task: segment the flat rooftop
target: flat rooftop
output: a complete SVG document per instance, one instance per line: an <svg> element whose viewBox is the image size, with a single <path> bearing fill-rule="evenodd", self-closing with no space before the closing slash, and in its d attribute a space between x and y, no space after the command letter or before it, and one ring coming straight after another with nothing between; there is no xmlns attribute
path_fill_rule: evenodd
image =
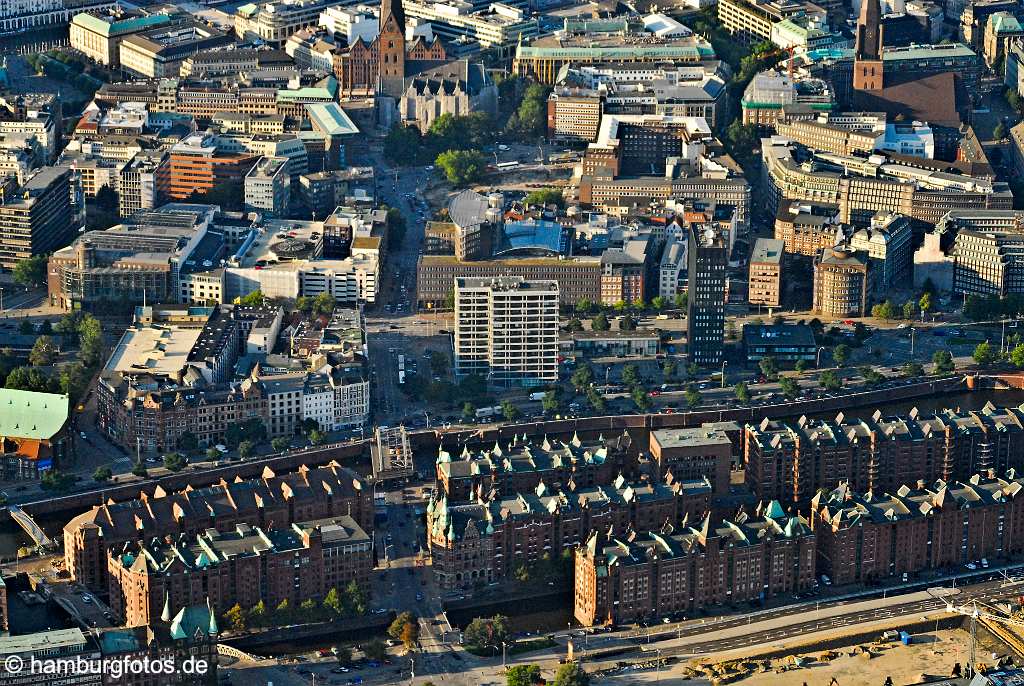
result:
<svg viewBox="0 0 1024 686"><path fill-rule="evenodd" d="M652 433L652 440L656 441L663 449L674 448L727 445L731 447L731 441L723 430L705 427L657 430Z"/></svg>
<svg viewBox="0 0 1024 686"><path fill-rule="evenodd" d="M190 352L202 333L202 328L184 328L173 326L151 326L138 328L129 328L114 348L103 371L105 375L115 373L130 374L148 374L174 376L187 364Z"/></svg>

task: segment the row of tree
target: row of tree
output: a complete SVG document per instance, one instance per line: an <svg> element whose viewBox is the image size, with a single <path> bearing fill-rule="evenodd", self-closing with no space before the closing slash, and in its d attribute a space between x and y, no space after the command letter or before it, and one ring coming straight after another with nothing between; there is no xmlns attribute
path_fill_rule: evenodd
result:
<svg viewBox="0 0 1024 686"><path fill-rule="evenodd" d="M361 587L353 580L343 589L331 588L320 604L309 598L294 608L286 598L274 609L268 608L262 600L247 610L236 604L224 613L223 620L230 631L241 632L253 628L284 625L302 622L330 621L339 618L361 616L366 613L366 597Z"/></svg>
<svg viewBox="0 0 1024 686"><path fill-rule="evenodd" d="M577 662L567 662L559 667L553 680L547 683L553 686L590 686L590 676ZM541 675L540 666L528 664L526 665L516 665L509 668L506 673L506 686L538 686L545 683Z"/></svg>

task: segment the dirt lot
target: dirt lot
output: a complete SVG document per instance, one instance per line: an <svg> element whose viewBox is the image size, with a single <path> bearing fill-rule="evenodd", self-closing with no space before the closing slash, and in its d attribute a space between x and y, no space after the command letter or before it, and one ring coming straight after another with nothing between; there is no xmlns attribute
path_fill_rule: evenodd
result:
<svg viewBox="0 0 1024 686"><path fill-rule="evenodd" d="M800 668L793 668L780 672L775 671L791 661L781 659L773 660L770 670L729 682L746 686L830 686L834 679L839 686L881 686L889 676L896 686L920 683L923 674L948 677L955 663L965 664L969 651L969 634L962 630L942 630L936 633L916 634L912 645L908 646L891 642L886 648L872 651L872 657L861 655L851 656L852 648L836 650L841 656L827 662L813 661ZM653 670L623 673L594 681L595 686L624 686L631 684L658 686L686 683L696 686L710 683L706 678L685 679L681 664L661 670L660 676ZM979 633L978 660L991 659L992 645Z"/></svg>

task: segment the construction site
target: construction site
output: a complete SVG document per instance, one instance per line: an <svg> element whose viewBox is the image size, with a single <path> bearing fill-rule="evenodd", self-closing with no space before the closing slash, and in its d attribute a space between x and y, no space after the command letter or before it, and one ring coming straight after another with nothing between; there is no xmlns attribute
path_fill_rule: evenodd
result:
<svg viewBox="0 0 1024 686"><path fill-rule="evenodd" d="M708 684L713 686L738 683L748 686L910 686L933 684L937 686L1024 685L1024 669L1017 674L1014 665L1024 665L1024 609L1020 606L1023 597L1012 603L956 605L950 601L940 610L899 621L883 622L842 630L817 632L809 636L694 657L682 655L665 656L662 651L652 651L651 659L628 663L620 662L597 670L593 684L613 686L632 684ZM1001 673L987 681L973 681L974 674L990 674L997 669Z"/></svg>

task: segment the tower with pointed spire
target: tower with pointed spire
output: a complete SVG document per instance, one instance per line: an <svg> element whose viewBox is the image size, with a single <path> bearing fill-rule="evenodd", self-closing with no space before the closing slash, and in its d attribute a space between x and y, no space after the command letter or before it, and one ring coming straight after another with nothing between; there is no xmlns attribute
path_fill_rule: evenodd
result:
<svg viewBox="0 0 1024 686"><path fill-rule="evenodd" d="M405 34L405 18L401 0L382 0L379 20L380 32L377 40L378 82L378 93L393 97L400 97L404 88L406 51Z"/></svg>
<svg viewBox="0 0 1024 686"><path fill-rule="evenodd" d="M882 53L883 47L883 28L881 24L881 13L879 0L862 0L856 35L854 71L853 76L853 90L870 91L881 90L884 86Z"/></svg>

